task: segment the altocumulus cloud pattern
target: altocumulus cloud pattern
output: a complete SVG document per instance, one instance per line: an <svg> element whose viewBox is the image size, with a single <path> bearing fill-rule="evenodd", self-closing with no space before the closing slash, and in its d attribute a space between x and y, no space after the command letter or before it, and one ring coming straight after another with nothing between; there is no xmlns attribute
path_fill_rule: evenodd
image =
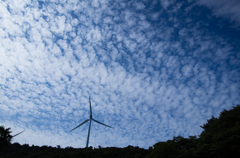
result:
<svg viewBox="0 0 240 158"><path fill-rule="evenodd" d="M88 125L85 124L73 132L69 133L78 123L89 117L89 110L88 97L91 97L94 118L114 128L112 129L96 124L91 127L90 146L111 146L122 147L130 145L147 148L160 141L165 141L179 135L186 137L200 134L202 130L199 126L205 123L212 115L217 116L224 108L228 109L240 103L240 78L240 46L240 2L236 0L148 0L136 1L120 0L116 1L106 0L79 1L75 0L1 0L0 5L0 122L6 127L10 127L14 134L24 130L25 132L14 138L13 142L40 145L85 147Z"/></svg>

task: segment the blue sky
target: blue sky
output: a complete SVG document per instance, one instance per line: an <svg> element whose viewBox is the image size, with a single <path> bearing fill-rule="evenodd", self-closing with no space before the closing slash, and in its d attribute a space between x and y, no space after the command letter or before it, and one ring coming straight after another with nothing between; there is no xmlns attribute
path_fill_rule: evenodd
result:
<svg viewBox="0 0 240 158"><path fill-rule="evenodd" d="M198 135L203 131L200 127L212 116L218 116L223 109L228 109L240 103L240 78L240 0L163 0L121 1L95 0L91 1L63 0L46 0L41 1L33 0L1 0L0 5L0 123L6 127L10 127L15 134L25 129L25 132L14 138L13 142L17 142L21 144L38 145L85 147L88 127L88 123L69 133L70 130L85 120L89 118L89 108L88 99L90 95L92 102L93 118L115 128L111 129L92 122L89 146L116 147L125 147L129 145L147 148L160 141L165 141L175 136L183 136Z"/></svg>

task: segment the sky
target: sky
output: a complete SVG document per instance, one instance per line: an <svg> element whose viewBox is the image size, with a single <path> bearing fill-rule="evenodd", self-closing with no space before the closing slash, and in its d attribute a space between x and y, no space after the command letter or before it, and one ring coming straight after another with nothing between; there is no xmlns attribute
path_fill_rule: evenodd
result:
<svg viewBox="0 0 240 158"><path fill-rule="evenodd" d="M23 133L13 138L13 142L38 146L54 146L84 148L86 144L88 128L88 122L72 132L68 132L85 120L89 118L89 107L88 98L91 97L93 118L105 124L114 127L112 129L92 121L89 146L115 147L138 146L142 148L147 148L160 141L165 141L177 136L189 137L194 135L198 136L202 131L201 125L213 116L217 117L223 109L230 109L240 103L240 4L240 0L120 0L116 1L106 0L13 0L1 0L0 5L0 125L11 129L13 135L25 130Z"/></svg>

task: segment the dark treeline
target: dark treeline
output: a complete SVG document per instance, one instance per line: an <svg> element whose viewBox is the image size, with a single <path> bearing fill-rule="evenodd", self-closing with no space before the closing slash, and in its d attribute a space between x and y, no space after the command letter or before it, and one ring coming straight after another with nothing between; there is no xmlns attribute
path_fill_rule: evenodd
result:
<svg viewBox="0 0 240 158"><path fill-rule="evenodd" d="M148 149L130 146L123 148L111 147L103 148L100 146L97 148L88 147L90 148L81 148L77 149L70 147L62 148L59 146L56 147L46 146L39 147L34 145L30 146L27 144L21 145L18 143L11 144L11 140L10 129L6 129L2 126L0 126L0 158L49 158L69 158L73 157L86 158L232 158L239 157L240 153L240 106L238 105L230 110L223 110L220 114L218 118L212 116L201 128L203 128L203 132L198 136L191 136L188 138L180 137L182 136L173 137L173 139L165 142L158 142Z"/></svg>

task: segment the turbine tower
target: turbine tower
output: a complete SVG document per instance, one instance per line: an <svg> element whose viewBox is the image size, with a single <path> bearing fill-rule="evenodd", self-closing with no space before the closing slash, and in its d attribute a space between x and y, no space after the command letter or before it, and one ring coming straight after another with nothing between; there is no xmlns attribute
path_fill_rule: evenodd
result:
<svg viewBox="0 0 240 158"><path fill-rule="evenodd" d="M105 126L110 128L114 128L110 126L109 126L98 121L92 118L92 111L91 104L90 95L89 97L89 101L90 111L90 115L89 119L88 119L84 121L80 124L74 128L70 131L68 132L70 132L76 129L89 121L90 121L89 124L88 134L87 138L86 147L88 147L89 141L90 131L91 125L91 121L93 121L97 123Z"/></svg>

